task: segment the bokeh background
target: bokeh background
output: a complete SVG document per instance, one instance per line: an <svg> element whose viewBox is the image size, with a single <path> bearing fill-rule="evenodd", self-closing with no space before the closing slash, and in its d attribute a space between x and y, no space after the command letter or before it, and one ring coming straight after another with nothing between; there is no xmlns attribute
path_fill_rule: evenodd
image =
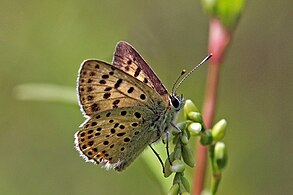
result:
<svg viewBox="0 0 293 195"><path fill-rule="evenodd" d="M70 92L75 90L77 72L82 61L88 58L96 58L111 62L116 41L125 40L135 46L157 73L169 90L182 68L190 68L207 54L208 16L202 11L199 0L125 1L72 1L0 0L0 14L0 122L1 126L0 137L0 194L161 194L159 181L151 173L141 158L137 159L125 172L119 173L105 170L83 161L73 147L73 135L84 120L75 101L75 94ZM293 190L293 163L292 108L293 22L293 1L289 0L278 1L268 0L266 1L248 1L244 12L233 37L233 41L222 68L216 119L225 118L228 122L228 131L224 141L228 145L229 161L218 194L290 194ZM70 93L63 92L71 97L73 101L57 101L20 100L15 92L18 86L26 83L49 84L68 87ZM192 99L200 108L203 101L207 69L205 64L184 82L180 90L187 98ZM154 155L153 163L159 163Z"/></svg>

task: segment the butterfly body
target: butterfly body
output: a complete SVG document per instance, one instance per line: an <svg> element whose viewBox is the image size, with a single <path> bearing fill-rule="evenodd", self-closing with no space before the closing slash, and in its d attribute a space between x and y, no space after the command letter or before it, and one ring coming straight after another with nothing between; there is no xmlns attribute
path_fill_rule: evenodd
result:
<svg viewBox="0 0 293 195"><path fill-rule="evenodd" d="M113 168L119 171L124 169L149 145L161 138L162 134L170 129L172 121L174 120L183 103L183 98L168 93L166 89L155 74L138 53L127 42L119 42L117 45L112 65L99 60L87 60L82 63L79 73L77 88L80 107L84 115L88 119L81 125L81 129L75 134L75 146L85 160L103 165L107 169Z"/></svg>

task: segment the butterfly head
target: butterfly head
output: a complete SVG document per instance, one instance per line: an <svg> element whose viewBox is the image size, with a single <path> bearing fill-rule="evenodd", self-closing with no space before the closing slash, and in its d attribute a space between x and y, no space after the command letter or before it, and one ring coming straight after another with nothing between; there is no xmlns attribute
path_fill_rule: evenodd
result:
<svg viewBox="0 0 293 195"><path fill-rule="evenodd" d="M178 111L183 107L184 103L184 98L182 93L180 96L175 94L171 94L169 97L170 104L172 108L176 111Z"/></svg>
<svg viewBox="0 0 293 195"><path fill-rule="evenodd" d="M182 94L180 96L176 95L176 92L179 87L186 78L195 70L201 65L205 62L212 57L212 54L210 54L206 57L197 65L190 71L187 74L185 70L182 70L181 74L179 76L176 80L174 84L173 84L171 96L170 94L169 98L171 107L176 111L179 111L183 106L184 102L184 98Z"/></svg>

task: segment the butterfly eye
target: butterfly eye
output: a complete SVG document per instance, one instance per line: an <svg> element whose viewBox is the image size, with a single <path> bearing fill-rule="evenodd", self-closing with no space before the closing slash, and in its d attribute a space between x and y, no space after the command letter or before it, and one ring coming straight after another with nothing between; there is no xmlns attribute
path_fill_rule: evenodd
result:
<svg viewBox="0 0 293 195"><path fill-rule="evenodd" d="M171 104L175 109L175 110L179 110L180 108L180 100L175 96L170 96L170 100Z"/></svg>

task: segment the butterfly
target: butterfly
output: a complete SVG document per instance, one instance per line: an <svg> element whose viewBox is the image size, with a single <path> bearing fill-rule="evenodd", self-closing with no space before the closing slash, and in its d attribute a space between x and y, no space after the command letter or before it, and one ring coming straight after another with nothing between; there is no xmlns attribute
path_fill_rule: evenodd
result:
<svg viewBox="0 0 293 195"><path fill-rule="evenodd" d="M158 157L158 155L150 145L161 138L163 134L168 135L169 130L172 126L177 114L183 105L184 99L182 95L178 96L175 92L169 93L152 69L140 55L129 43L121 41L117 43L113 59L112 64L99 60L91 59L83 61L80 68L77 81L77 89L79 104L82 112L86 118L85 122L80 126L80 130L75 133L75 147L83 158L87 161L102 165L105 169L114 169L118 171L122 171L132 163L149 145Z"/></svg>

